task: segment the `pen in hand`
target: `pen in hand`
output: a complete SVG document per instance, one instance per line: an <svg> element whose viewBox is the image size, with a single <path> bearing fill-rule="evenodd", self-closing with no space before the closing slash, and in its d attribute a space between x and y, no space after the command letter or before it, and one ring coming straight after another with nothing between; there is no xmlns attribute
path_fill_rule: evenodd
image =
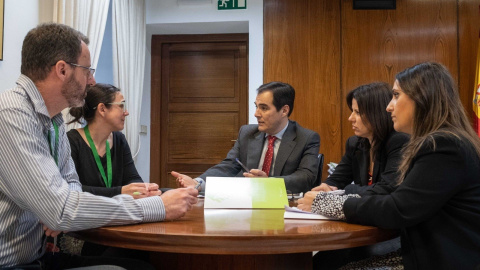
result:
<svg viewBox="0 0 480 270"><path fill-rule="evenodd" d="M246 173L247 171L247 173L251 171L241 162L240 161L237 157L236 160L235 158L236 162L240 164L243 169L243 171L244 169Z"/></svg>

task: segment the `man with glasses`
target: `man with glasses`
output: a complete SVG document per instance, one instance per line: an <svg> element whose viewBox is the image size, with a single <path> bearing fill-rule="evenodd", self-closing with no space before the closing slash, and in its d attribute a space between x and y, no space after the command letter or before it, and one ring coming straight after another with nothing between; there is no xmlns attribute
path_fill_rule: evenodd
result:
<svg viewBox="0 0 480 270"><path fill-rule="evenodd" d="M67 64L77 67L84 68L82 69L88 70L89 74L88 76L93 77L94 77L94 72L95 74L96 69L89 67L84 66L73 63L67 63Z"/></svg>
<svg viewBox="0 0 480 270"><path fill-rule="evenodd" d="M95 85L88 47L88 39L81 33L67 26L53 23L41 25L31 30L23 40L21 74L17 82L17 87L0 94L0 148L2 152L0 159L0 268L21 269L44 263L44 268L62 269L103 264L117 265L130 269L140 269L151 267L140 262L124 260L119 258L86 258L64 254L45 253L45 237L50 235L55 236L61 231L76 231L108 225L116 225L177 219L184 215L197 201L197 191L191 188L173 190L160 196L156 196L135 200L131 196L123 195L108 198L83 192L70 153L70 147L65 131L65 126L60 112L65 108L82 106L86 95L86 84Z"/></svg>

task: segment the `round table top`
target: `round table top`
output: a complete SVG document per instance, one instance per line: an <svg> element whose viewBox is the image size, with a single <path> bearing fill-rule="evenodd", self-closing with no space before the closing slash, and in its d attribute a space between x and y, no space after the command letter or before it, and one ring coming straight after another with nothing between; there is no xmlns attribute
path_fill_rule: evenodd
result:
<svg viewBox="0 0 480 270"><path fill-rule="evenodd" d="M368 245L394 238L399 234L395 231L380 229L375 227L350 224L340 221L287 219L283 217L285 210L281 209L203 209L203 200L199 200L196 206L183 217L177 220L168 222L145 223L133 225L97 228L74 233L82 239L104 245L151 251L200 254L277 254L309 252L319 250L333 250Z"/></svg>

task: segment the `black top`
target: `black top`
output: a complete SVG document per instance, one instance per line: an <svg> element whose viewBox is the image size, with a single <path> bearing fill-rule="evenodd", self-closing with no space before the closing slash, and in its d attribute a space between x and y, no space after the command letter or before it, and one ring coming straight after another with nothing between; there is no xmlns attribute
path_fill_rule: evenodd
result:
<svg viewBox="0 0 480 270"><path fill-rule="evenodd" d="M346 218L348 222L394 229L401 229L401 237L402 253L405 269L473 269L480 264L480 159L471 144L465 139L459 139L452 135L446 136L434 135L435 147L432 142L425 143L414 158L405 179L390 195L376 195L347 199L343 208Z"/></svg>
<svg viewBox="0 0 480 270"><path fill-rule="evenodd" d="M134 164L129 146L124 135L120 132L113 132L113 145L111 145L112 171L112 188L107 188L99 171L90 147L81 136L78 131L74 129L67 133L71 148L71 155L75 164L76 170L79 176L83 191L102 196L111 197L121 194L121 190L122 186L137 182L143 182L136 169ZM107 168L106 155L100 158L106 174Z"/></svg>
<svg viewBox="0 0 480 270"><path fill-rule="evenodd" d="M365 195L367 191L373 188L378 184L387 185L395 185L398 174L397 170L401 157L401 150L404 145L409 140L409 136L404 133L399 133L395 132L390 133L385 142L381 144L376 154L375 159L372 178L372 185L368 187L368 172L370 156L370 149L364 145L368 139L353 136L349 138L346 143L345 153L332 175L327 178L325 183L345 190L346 194L356 194Z"/></svg>

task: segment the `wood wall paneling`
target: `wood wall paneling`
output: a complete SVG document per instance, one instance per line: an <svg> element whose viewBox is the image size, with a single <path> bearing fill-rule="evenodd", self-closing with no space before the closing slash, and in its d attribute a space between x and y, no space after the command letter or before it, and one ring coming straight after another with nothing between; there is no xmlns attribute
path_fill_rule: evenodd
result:
<svg viewBox="0 0 480 270"><path fill-rule="evenodd" d="M459 87L460 97L468 115L472 117L474 115L472 107L473 101L473 95L475 87L476 55L478 52L478 48L480 33L480 0L458 0L459 4L458 8L459 10L458 30L459 42L459 62L458 67Z"/></svg>
<svg viewBox="0 0 480 270"><path fill-rule="evenodd" d="M264 0L264 82L278 80L292 84L297 92L294 112L291 117L302 125L318 132L321 137L321 152L325 154L325 164L331 161L338 162L343 153L345 140L352 135L351 125L347 119L350 112L344 99L348 92L357 86L375 81L383 81L393 84L395 75L404 69L418 63L426 61L435 61L444 64L450 71L459 84L461 99L467 111L471 112L472 93L475 75L475 63L480 23L479 8L480 0L407 0L397 1L397 10L353 10L351 0L332 1L328 0L309 1L305 0Z"/></svg>
<svg viewBox="0 0 480 270"><path fill-rule="evenodd" d="M264 82L281 81L291 84L296 89L296 97L294 109L290 119L298 121L302 126L317 131L321 138L321 147L320 151L332 160L339 160L341 156L340 123L341 116L340 67L340 2L330 1L288 0L284 1L272 0L264 0Z"/></svg>
<svg viewBox="0 0 480 270"><path fill-rule="evenodd" d="M449 68L453 76L457 78L457 42L456 23L457 19L456 8L456 2L451 0L429 1L406 0L398 1L396 10L353 10L352 1L348 0L342 0L342 91L344 96L357 86L375 81L384 81L392 85L396 74L406 68L425 61L434 61L442 63ZM352 134L351 125L346 119L342 119L345 132L341 135L344 142ZM351 111L342 99L344 116Z"/></svg>

